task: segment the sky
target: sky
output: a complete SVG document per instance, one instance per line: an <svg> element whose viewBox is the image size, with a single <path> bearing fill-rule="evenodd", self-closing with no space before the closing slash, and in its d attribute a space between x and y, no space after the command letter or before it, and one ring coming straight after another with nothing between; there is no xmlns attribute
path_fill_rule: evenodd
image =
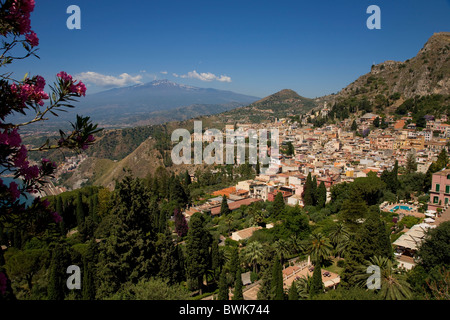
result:
<svg viewBox="0 0 450 320"><path fill-rule="evenodd" d="M31 58L14 63L10 69L18 79L25 74L41 75L51 82L59 71L66 71L87 84L89 94L115 87L126 86L163 79L194 86L221 89L261 97L267 96L283 89L291 89L303 96L313 98L337 92L370 70L371 65L390 60L404 61L416 55L433 33L450 30L450 0L375 0L269 1L240 0L178 1L132 0L122 1L108 0L36 0L36 7L31 16L31 23L40 40L38 55L41 59ZM381 13L381 29L367 29L366 22L370 15L366 12L370 4L379 6ZM80 7L81 29L68 29L66 22L71 15L66 12L70 4Z"/></svg>

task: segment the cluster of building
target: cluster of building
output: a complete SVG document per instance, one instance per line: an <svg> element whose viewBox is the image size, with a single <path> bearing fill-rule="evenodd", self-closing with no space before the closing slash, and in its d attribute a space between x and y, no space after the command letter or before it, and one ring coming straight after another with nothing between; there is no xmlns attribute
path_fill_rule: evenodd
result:
<svg viewBox="0 0 450 320"><path fill-rule="evenodd" d="M396 161L402 166L406 165L407 159L411 153L415 158L418 172L426 172L431 163L436 160L443 147L447 149L450 135L450 125L445 124L447 117L436 120L432 116L428 118L426 130L418 131L413 124L406 125L412 118L407 116L395 121L392 117L387 117L388 128L382 129L374 128L373 121L379 116L368 113L357 119L358 131L363 132L367 129L373 130L365 136L350 130L352 120L346 120L338 124L315 128L310 124L299 125L291 122L286 119L281 119L269 124L247 124L227 125L225 130L235 130L246 138L250 129L256 130L265 129L278 129L280 150L291 142L295 150L294 155L286 155L282 153L277 157L272 157L270 165L266 168L261 167L261 173L252 180L241 181L227 190L222 190L215 195L220 196L224 194L228 197L230 207L237 208L241 205L248 205L256 199L273 201L277 193L281 192L286 203L290 205L303 205L301 194L307 177L309 173L316 178L318 184L323 181L328 191L334 184L346 181L350 182L359 177L366 177L369 172L374 172L381 176L382 171L392 169ZM201 207L194 210L206 212L216 216L219 212L221 197L212 199ZM441 196L438 201L446 204L449 199Z"/></svg>
<svg viewBox="0 0 450 320"><path fill-rule="evenodd" d="M233 186L215 192L212 198L201 205L187 209L184 213L188 219L194 212L204 212L214 216L219 215L223 194L227 197L228 206L232 211L259 201L273 201L277 193L282 193L286 204L303 206L302 195L303 189L309 172L315 178L318 184L323 182L327 189L327 198L331 197L329 191L332 186L345 181L350 182L359 177L366 177L371 171L380 176L384 170L391 170L397 160L400 166L406 166L408 156L413 155L417 164L417 171L425 173L432 162L436 160L442 149L448 150L450 134L450 125L445 123L449 120L445 116L439 119L427 117L426 130L417 130L410 115L399 119L388 117L384 120L387 128L375 128L373 124L378 115L369 113L356 120L358 128L357 132L350 130L353 120L345 120L340 123L316 128L304 121L301 125L285 119L280 119L272 123L227 125L225 130L234 130L247 139L249 130L278 129L280 150L289 144L293 145L295 151L293 155L286 155L282 153L276 158L272 157L270 165L262 169L255 179L242 181ZM444 170L433 175L432 186L430 193L429 212L418 213L418 206L410 205L410 209L404 210L401 204L397 207L393 204L385 205L385 210L402 207L399 211L404 211L405 215L415 215L421 218L420 223L404 233L394 244L396 254L402 266L408 269L415 265L416 254L418 245L424 239L427 228L433 228L450 217L448 210L450 198L450 170ZM233 236L237 241L250 237L256 228L236 231ZM326 107L318 113L327 112Z"/></svg>

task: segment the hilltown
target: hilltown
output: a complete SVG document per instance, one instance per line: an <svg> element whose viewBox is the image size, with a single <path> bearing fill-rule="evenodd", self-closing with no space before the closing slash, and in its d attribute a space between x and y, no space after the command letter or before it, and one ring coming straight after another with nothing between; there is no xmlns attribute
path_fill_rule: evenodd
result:
<svg viewBox="0 0 450 320"><path fill-rule="evenodd" d="M254 179L241 181L234 185L213 193L213 197L204 204L187 208L183 213L188 220L196 211L216 216L220 214L221 202L225 194L231 212L256 201L274 201L276 195L281 192L286 204L303 206L302 194L307 177L310 172L319 185L322 181L327 189L327 202L331 199L330 188L334 185L345 182L350 182L359 177L366 177L371 171L380 177L384 170L391 170L397 160L399 167L405 166L409 155L413 156L417 165L417 172L425 173L432 162L436 160L440 150L449 148L450 126L446 117L436 119L430 116L425 130L417 130L409 115L395 121L393 117L387 117L388 127L384 129L371 129L378 115L368 113L356 120L357 130L351 131L352 120L347 120L337 125L328 125L321 128L316 128L304 121L300 127L286 119L279 119L274 122L262 124L248 124L226 125L225 130L243 131L244 138L248 138L248 131L264 129L278 129L280 152L290 143L294 146L294 155L287 155L282 152L276 157L272 157L269 166L261 169ZM384 211L398 212L401 216L410 215L420 218L422 222L412 228L395 242L394 246L402 250L396 250L402 266L410 270L415 264L412 258L417 247L417 240L423 238L424 230L429 227L435 227L450 217L448 206L450 193L450 172L439 172L434 174L430 199L427 210L423 210L413 194L410 201L398 199L398 203L382 203L379 208ZM258 227L254 227L234 232L230 238L237 241L248 239ZM213 142L215 137L206 131L203 135L203 142ZM325 116L328 110L324 108L315 114ZM191 141L199 138L191 134ZM442 188L436 187L436 183L441 184ZM444 182L439 181L444 174Z"/></svg>

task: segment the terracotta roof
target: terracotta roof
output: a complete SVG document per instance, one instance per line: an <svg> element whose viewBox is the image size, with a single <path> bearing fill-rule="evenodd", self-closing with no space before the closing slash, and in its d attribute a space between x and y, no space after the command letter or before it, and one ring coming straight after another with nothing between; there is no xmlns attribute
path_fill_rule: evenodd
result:
<svg viewBox="0 0 450 320"><path fill-rule="evenodd" d="M240 200L229 203L228 205L231 211L238 209L243 205L246 206L250 205L252 203L262 201L262 199L248 198L246 199ZM211 209L211 215L216 215L220 214L220 212L221 206L219 206Z"/></svg>
<svg viewBox="0 0 450 320"><path fill-rule="evenodd" d="M213 192L212 195L215 196L222 196L224 195L228 197L230 194L235 192L236 190L237 189L233 186L231 187L226 188Z"/></svg>
<svg viewBox="0 0 450 320"><path fill-rule="evenodd" d="M263 228L259 226L257 227L251 227L234 232L232 233L238 236L242 239L246 239L251 237L254 232L255 231Z"/></svg>

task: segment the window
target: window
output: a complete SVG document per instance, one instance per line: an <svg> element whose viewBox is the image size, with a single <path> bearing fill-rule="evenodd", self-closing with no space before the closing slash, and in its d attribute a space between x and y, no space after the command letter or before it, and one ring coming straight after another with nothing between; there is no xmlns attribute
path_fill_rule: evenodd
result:
<svg viewBox="0 0 450 320"><path fill-rule="evenodd" d="M450 180L450 174L447 175L447 180Z"/></svg>
<svg viewBox="0 0 450 320"><path fill-rule="evenodd" d="M446 185L445 192L446 193L450 193L450 185Z"/></svg>
<svg viewBox="0 0 450 320"><path fill-rule="evenodd" d="M449 198L445 198L445 204L448 204Z"/></svg>
<svg viewBox="0 0 450 320"><path fill-rule="evenodd" d="M440 190L440 184L436 184L436 192L439 192Z"/></svg>
<svg viewBox="0 0 450 320"><path fill-rule="evenodd" d="M433 203L436 203L434 204L438 203L439 199L438 196L434 196L433 201Z"/></svg>

